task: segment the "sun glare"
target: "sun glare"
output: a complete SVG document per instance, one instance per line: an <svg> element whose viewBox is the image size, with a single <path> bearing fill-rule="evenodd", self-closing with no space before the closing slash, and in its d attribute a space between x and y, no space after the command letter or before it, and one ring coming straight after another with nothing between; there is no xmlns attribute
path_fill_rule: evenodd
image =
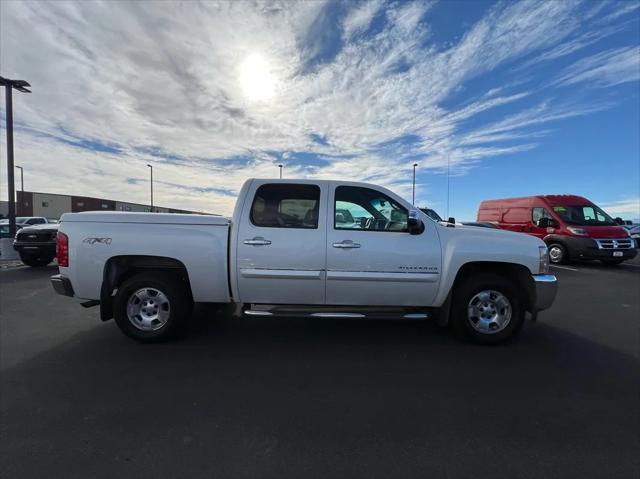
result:
<svg viewBox="0 0 640 479"><path fill-rule="evenodd" d="M269 99L274 95L275 85L275 79L273 75L270 71L269 64L265 58L259 54L255 53L248 56L241 65L240 70L240 82L244 95L249 99L255 101L264 101Z"/></svg>

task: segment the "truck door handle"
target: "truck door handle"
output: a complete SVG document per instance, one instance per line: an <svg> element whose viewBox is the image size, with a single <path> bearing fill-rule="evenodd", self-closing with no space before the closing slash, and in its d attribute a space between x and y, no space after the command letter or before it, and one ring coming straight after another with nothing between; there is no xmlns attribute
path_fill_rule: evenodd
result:
<svg viewBox="0 0 640 479"><path fill-rule="evenodd" d="M345 240L341 242L334 242L332 246L335 248L350 249L355 248L359 248L362 246L358 243L354 243L353 241L349 240Z"/></svg>
<svg viewBox="0 0 640 479"><path fill-rule="evenodd" d="M257 246L270 245L271 243L272 242L261 237L255 237L252 239L247 239L242 242L246 245L250 245Z"/></svg>

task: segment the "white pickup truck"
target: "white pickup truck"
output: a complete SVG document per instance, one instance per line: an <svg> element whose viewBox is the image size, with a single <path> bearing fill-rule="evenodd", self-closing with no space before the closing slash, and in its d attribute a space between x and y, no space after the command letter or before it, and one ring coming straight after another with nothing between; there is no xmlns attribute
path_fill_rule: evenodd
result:
<svg viewBox="0 0 640 479"><path fill-rule="evenodd" d="M322 318L389 318L424 319L432 316L442 325L450 324L459 335L478 343L495 344L510 338L521 329L527 310L534 317L553 303L557 290L557 279L548 273L548 258L546 244L532 236L479 227L439 224L388 189L369 184L337 181L283 180L250 179L242 186L232 218L182 214L91 212L63 214L56 243L60 273L50 278L57 293L87 300L83 306L100 305L102 320L114 319L125 335L146 342L164 340L180 332L188 321L194 303L237 303L236 314L251 316L302 316Z"/></svg>

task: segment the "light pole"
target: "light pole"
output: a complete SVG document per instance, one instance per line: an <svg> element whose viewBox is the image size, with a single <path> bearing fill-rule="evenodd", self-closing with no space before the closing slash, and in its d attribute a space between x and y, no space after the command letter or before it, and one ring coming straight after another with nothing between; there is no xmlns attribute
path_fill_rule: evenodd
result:
<svg viewBox="0 0 640 479"><path fill-rule="evenodd" d="M412 196L412 203L415 207L415 193L416 173L416 168L418 165L419 164L415 163L413 165L413 177Z"/></svg>
<svg viewBox="0 0 640 479"><path fill-rule="evenodd" d="M150 192L151 208L151 212L153 212L153 166L149 164L146 165L150 168Z"/></svg>
<svg viewBox="0 0 640 479"><path fill-rule="evenodd" d="M8 205L9 233L12 238L16 232L16 227L15 218L16 214L15 205L14 162L13 137L13 117L12 90L15 89L24 93L30 93L31 91L25 87L30 87L29 83L23 80L13 80L6 78L0 76L0 85L5 87L6 111L7 159Z"/></svg>
<svg viewBox="0 0 640 479"><path fill-rule="evenodd" d="M283 166L282 164L278 164L279 170L279 178L282 179L282 170Z"/></svg>

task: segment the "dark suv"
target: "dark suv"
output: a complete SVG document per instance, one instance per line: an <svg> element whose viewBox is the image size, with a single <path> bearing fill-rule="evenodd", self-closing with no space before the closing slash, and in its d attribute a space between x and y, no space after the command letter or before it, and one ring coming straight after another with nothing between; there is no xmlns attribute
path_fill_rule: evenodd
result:
<svg viewBox="0 0 640 479"><path fill-rule="evenodd" d="M56 254L56 239L58 228L58 224L52 223L29 226L25 226L17 232L14 242L14 249L19 253L21 261L26 265L34 267L45 266L52 262Z"/></svg>

